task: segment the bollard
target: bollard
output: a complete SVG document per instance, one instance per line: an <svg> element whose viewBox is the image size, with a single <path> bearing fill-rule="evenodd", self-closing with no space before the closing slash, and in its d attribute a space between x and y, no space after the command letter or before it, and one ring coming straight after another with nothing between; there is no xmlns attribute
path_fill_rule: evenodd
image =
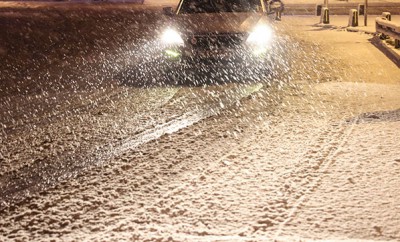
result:
<svg viewBox="0 0 400 242"><path fill-rule="evenodd" d="M350 9L349 14L349 21L348 26L354 27L358 26L358 11L355 9Z"/></svg>
<svg viewBox="0 0 400 242"><path fill-rule="evenodd" d="M383 12L382 15L382 17L386 18L387 20L391 21L391 13L389 12Z"/></svg>
<svg viewBox="0 0 400 242"><path fill-rule="evenodd" d="M316 5L316 16L321 16L322 9L322 5L321 4L317 4L319 5Z"/></svg>
<svg viewBox="0 0 400 242"><path fill-rule="evenodd" d="M358 10L357 8L358 12L359 15L364 15L365 13L365 5L363 4L358 4Z"/></svg>
<svg viewBox="0 0 400 242"><path fill-rule="evenodd" d="M325 7L323 9L322 7L322 12L320 22L324 24L329 24L329 9Z"/></svg>

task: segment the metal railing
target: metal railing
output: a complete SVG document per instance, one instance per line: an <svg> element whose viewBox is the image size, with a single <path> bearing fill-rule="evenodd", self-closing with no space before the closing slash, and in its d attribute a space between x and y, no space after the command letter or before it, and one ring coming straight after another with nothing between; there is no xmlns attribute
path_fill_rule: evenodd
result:
<svg viewBox="0 0 400 242"><path fill-rule="evenodd" d="M384 17L377 17L375 21L376 25L376 32L381 35L382 38L384 39L388 37L394 38L395 42L395 48L400 48L400 24L393 23L393 22Z"/></svg>

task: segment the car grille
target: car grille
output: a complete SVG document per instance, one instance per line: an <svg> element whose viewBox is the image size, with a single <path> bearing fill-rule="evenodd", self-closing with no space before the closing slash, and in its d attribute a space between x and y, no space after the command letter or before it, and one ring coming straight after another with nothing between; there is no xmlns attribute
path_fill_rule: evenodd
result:
<svg viewBox="0 0 400 242"><path fill-rule="evenodd" d="M229 48L233 48L241 45L245 39L245 35L243 34L211 34L209 35L195 35L190 37L186 40L189 46L192 46L192 48L197 49L210 49Z"/></svg>

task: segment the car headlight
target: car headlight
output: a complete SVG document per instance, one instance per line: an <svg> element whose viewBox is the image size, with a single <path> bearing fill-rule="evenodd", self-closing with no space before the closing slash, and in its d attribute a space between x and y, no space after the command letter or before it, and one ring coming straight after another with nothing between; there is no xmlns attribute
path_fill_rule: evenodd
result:
<svg viewBox="0 0 400 242"><path fill-rule="evenodd" d="M272 39L273 35L273 31L272 30L269 26L265 25L259 25L261 26L257 26L250 34L248 38L247 39L247 43L254 45L260 46L264 46L268 44Z"/></svg>
<svg viewBox="0 0 400 242"><path fill-rule="evenodd" d="M161 40L163 44L172 45L183 45L184 43L183 39L182 38L179 33L175 30L171 29L168 29L164 31L161 37Z"/></svg>

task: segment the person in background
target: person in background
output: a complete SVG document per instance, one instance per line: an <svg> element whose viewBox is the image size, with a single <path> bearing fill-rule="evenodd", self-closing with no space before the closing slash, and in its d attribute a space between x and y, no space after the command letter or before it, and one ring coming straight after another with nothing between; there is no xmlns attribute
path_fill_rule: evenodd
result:
<svg viewBox="0 0 400 242"><path fill-rule="evenodd" d="M281 20L281 14L284 10L284 3L280 0L270 0L267 2L268 14L275 13L276 13L276 15L275 19L277 20Z"/></svg>

